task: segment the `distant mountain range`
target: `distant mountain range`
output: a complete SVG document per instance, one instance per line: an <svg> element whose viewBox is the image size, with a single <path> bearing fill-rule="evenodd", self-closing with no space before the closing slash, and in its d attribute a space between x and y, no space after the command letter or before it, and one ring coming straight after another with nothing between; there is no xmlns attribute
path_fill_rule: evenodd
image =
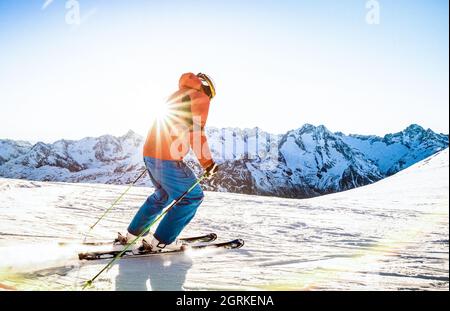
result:
<svg viewBox="0 0 450 311"><path fill-rule="evenodd" d="M227 128L207 128L207 134L214 158L222 166L217 175L203 185L206 190L299 198L309 197L346 190L372 183L397 172L443 149L448 148L449 135L439 134L414 124L400 132L383 136L347 135L340 132L332 133L324 125L316 126L305 124L300 128L281 135L270 134L257 128L251 129ZM109 135L94 138L90 137L75 141L69 140L60 140L51 144L40 143L32 144L24 141L0 140L0 177L47 181L86 182L117 184L126 184L133 180L143 168L142 153L143 137L129 130L124 136L116 137ZM191 152L184 160L199 174L200 168ZM151 185L149 179L145 178L139 184Z"/></svg>

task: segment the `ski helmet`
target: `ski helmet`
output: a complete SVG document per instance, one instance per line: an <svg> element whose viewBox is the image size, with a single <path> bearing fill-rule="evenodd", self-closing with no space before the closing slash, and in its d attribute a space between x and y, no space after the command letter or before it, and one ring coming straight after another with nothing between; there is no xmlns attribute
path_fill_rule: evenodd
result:
<svg viewBox="0 0 450 311"><path fill-rule="evenodd" d="M207 87L207 92L211 99L215 97L216 93L216 91L214 83L210 76L207 75L203 73L198 73L197 76L202 81L202 85L206 87Z"/></svg>

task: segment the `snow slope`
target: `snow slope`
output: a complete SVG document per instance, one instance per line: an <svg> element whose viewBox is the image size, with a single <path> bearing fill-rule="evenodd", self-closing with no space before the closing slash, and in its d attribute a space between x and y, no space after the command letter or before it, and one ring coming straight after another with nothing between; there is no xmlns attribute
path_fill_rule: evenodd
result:
<svg viewBox="0 0 450 311"><path fill-rule="evenodd" d="M370 185L339 193L304 200L212 192L207 192L205 200L196 217L182 234L187 235L216 231L221 241L239 237L245 239L246 244L242 249L230 251L201 251L155 258L122 260L96 281L94 290L197 290L201 289L258 290L449 290L449 150L445 149L397 174ZM37 290L51 289L64 290L79 289L83 281L93 276L106 262L78 262L75 253L83 248L78 244L83 233L123 190L123 186L88 184L76 184L0 179L0 286ZM119 230L123 231L136 209L151 192L151 188L133 188L123 201L92 233L96 240L110 239ZM55 243L62 240L73 243L63 247Z"/></svg>

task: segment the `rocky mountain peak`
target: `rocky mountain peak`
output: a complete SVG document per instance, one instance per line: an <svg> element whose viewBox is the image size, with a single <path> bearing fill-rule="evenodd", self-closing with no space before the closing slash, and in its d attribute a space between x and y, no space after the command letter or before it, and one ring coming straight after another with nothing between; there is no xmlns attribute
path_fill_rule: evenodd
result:
<svg viewBox="0 0 450 311"><path fill-rule="evenodd" d="M212 154L217 161L224 166L213 180L204 182L205 189L212 190L290 197L306 197L350 189L374 182L399 171L439 151L448 147L448 135L438 134L414 124L399 133L389 134L383 138L373 135L346 135L341 132L332 133L323 125L305 124L298 129L290 131L282 135L276 135L265 132L258 128L247 129L233 128L206 128ZM68 140L61 140L51 144L40 142L34 145L0 139L0 176L6 177L73 182L92 182L122 184L128 183L136 177L136 172L143 169L142 154L143 137L131 130L122 136L104 135L96 138L90 137L76 141ZM202 171L194 156L190 154L185 160L199 175ZM266 151L275 148L275 156L270 158L261 157L258 152L262 150ZM251 157L247 154L258 155Z"/></svg>

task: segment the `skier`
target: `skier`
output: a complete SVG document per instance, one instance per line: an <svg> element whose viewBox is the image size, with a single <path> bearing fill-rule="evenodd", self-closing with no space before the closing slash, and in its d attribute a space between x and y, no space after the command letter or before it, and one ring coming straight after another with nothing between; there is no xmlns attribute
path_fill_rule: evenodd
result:
<svg viewBox="0 0 450 311"><path fill-rule="evenodd" d="M204 130L209 110L210 101L215 95L215 87L210 77L205 74L184 73L179 80L179 90L170 96L167 102L167 116L155 120L149 132L143 149L144 161L151 180L155 188L154 193L145 201L136 214L128 227L128 233L124 236L119 233L116 243L124 245L135 239L151 222L155 220L167 205L177 198L196 182L196 178L193 172L182 160L191 147L204 170L208 179L218 171L218 165L213 161ZM163 217L155 232L144 236L134 245L133 250L158 251L163 250L178 250L186 247L177 237L194 216L203 199L204 195L199 184Z"/></svg>

